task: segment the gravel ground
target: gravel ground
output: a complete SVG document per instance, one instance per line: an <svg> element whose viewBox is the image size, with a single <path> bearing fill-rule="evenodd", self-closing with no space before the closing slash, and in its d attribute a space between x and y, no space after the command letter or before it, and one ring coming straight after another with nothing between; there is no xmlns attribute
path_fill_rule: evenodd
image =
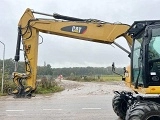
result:
<svg viewBox="0 0 160 120"><path fill-rule="evenodd" d="M103 82L79 82L66 80L62 80L62 81L58 83L59 85L64 87L65 89L66 90L62 92L65 94L82 95L99 95L110 94L114 94L113 91L130 91L132 92L130 88L126 87L123 81L119 81Z"/></svg>

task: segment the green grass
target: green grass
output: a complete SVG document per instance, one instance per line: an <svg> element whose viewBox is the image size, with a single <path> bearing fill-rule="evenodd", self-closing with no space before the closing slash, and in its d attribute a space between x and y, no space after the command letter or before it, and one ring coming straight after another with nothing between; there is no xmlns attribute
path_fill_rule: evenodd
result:
<svg viewBox="0 0 160 120"><path fill-rule="evenodd" d="M69 77L65 79L76 81L87 82L93 82L91 81L99 82L114 81L121 81L122 79L122 77L117 75L101 75L100 77L96 76L87 76L83 78L79 76Z"/></svg>
<svg viewBox="0 0 160 120"><path fill-rule="evenodd" d="M64 90L65 89L60 86L57 86L44 88L40 86L38 86L35 92L37 94L45 94L52 93L59 92Z"/></svg>
<svg viewBox="0 0 160 120"><path fill-rule="evenodd" d="M101 79L104 81L121 81L122 79L122 77L117 75L103 75L105 76L101 76Z"/></svg>

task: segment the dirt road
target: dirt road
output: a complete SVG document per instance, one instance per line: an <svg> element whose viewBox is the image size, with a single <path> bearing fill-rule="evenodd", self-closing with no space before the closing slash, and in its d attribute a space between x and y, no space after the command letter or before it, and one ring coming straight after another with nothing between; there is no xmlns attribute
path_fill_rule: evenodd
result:
<svg viewBox="0 0 160 120"><path fill-rule="evenodd" d="M126 87L123 81L118 81L102 82L80 82L65 80L63 80L60 82L57 83L65 88L65 91L62 92L62 94L79 95L100 95L109 94L113 94L113 91L130 91L132 90L127 87Z"/></svg>

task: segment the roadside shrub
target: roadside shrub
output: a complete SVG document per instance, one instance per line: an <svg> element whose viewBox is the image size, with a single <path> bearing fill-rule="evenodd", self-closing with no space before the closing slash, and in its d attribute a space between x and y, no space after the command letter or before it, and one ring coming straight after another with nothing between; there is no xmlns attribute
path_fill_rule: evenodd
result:
<svg viewBox="0 0 160 120"><path fill-rule="evenodd" d="M35 93L39 94L43 94L52 93L59 92L63 90L64 90L64 88L60 86L57 86L59 85L55 82L56 81L52 79L48 80L44 75L39 83L38 82L37 88L35 92Z"/></svg>

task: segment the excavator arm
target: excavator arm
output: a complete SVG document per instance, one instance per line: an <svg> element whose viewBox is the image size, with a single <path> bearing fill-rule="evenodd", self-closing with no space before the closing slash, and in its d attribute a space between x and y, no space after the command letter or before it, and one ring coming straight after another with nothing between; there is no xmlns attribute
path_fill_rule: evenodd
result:
<svg viewBox="0 0 160 120"><path fill-rule="evenodd" d="M65 16L64 16L57 14L50 15L48 14L32 11L32 10L28 8L23 15L20 20L18 26L18 32L17 43L15 59L16 64L19 60L20 54L20 46L22 42L23 47L26 73L20 73L16 72L17 71L17 67L15 67L15 72L13 73L13 80L16 84L17 85L17 89L13 91L13 95L14 94L18 97L22 97L31 96L34 91L35 91L36 87L37 62L38 54L38 48L39 42L38 38L39 36L39 32L67 37L94 42L107 44L111 44L113 43L118 46L119 46L115 41L116 38L123 36L126 40L130 48L131 46L132 48L132 37L125 32L130 28L130 26L126 24L110 23L102 21L95 19L82 19ZM52 19L40 18L36 18L35 19L34 14L39 14L53 17ZM22 84L22 80L26 80L26 87Z"/></svg>

